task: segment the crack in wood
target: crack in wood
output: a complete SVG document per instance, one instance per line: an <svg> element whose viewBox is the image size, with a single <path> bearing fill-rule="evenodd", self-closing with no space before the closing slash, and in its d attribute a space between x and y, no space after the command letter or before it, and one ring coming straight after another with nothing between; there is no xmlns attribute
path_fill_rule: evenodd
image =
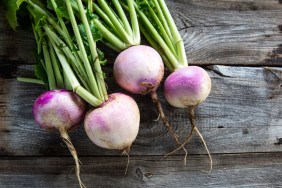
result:
<svg viewBox="0 0 282 188"><path fill-rule="evenodd" d="M191 28L205 28L220 27L230 27L234 26L238 27L245 26L249 26L246 24L218 24L210 25L206 25L202 24L204 25L193 25L187 26L180 28L177 29L180 31L185 30Z"/></svg>
<svg viewBox="0 0 282 188"><path fill-rule="evenodd" d="M268 67L264 67L264 70L270 71L268 72L271 73L277 80L277 82L281 82L282 80L278 75L269 68Z"/></svg>
<svg viewBox="0 0 282 188"><path fill-rule="evenodd" d="M282 25L278 25L277 27L282 34Z"/></svg>
<svg viewBox="0 0 282 188"><path fill-rule="evenodd" d="M221 68L215 65L216 66L208 66L205 68L214 72L214 73L222 77L233 78L235 77L228 75L225 73L224 74L224 69L221 65Z"/></svg>
<svg viewBox="0 0 282 188"><path fill-rule="evenodd" d="M274 145L281 145L282 143L282 138L277 138L277 142L274 143Z"/></svg>

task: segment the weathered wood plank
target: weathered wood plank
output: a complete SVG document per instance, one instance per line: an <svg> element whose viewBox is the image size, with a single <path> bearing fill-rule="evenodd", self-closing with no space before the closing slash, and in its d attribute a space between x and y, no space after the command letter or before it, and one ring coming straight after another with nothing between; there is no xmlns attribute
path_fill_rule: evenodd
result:
<svg viewBox="0 0 282 188"><path fill-rule="evenodd" d="M282 2L278 0L266 0L268 1L262 0L254 0L256 1L250 0L189 0L191 1L184 0L170 1L168 0L167 2L172 4L177 3L181 4L185 4L189 6L195 6L203 8L201 9L205 9L210 8L208 9L224 10L245 11L247 11L276 10L280 10L282 5L281 6Z"/></svg>
<svg viewBox="0 0 282 188"><path fill-rule="evenodd" d="M34 63L35 61L34 55L35 43L32 30L22 29L20 28L16 31L15 31L9 27L8 23L6 21L2 4L0 4L0 58L0 62L1 64L16 63Z"/></svg>
<svg viewBox="0 0 282 188"><path fill-rule="evenodd" d="M201 105L196 110L198 118L198 125L204 136L212 153L232 153L255 152L273 152L282 151L281 145L275 145L277 138L282 138L282 111L281 107L282 101L282 68L277 67L267 68L239 67L225 66L209 66L207 68L212 80L212 91L208 99ZM33 156L37 155L52 156L69 155L67 149L62 148L60 139L58 134L46 132L38 127L34 122L31 111L33 101L44 89L38 86L19 82L14 79L15 75L30 73L25 66L20 66L14 75L12 74L10 78L0 78L0 104L1 108L0 121L0 155L5 156ZM139 104L141 112L141 126L139 135L132 148L131 155L162 155L172 150L175 146L171 138L161 122L154 121L157 117L157 113L151 101L148 96L145 97L133 95ZM79 155L120 155L115 151L110 151L101 149L93 145L89 140L84 132L83 128L71 132L71 136L78 151ZM159 92L165 110L181 140L187 135L190 127L185 110L172 108L165 102L162 93L162 86ZM188 147L190 154L194 154L205 153L198 138L195 135ZM115 85L113 80L108 80L109 86L109 92L122 91Z"/></svg>
<svg viewBox="0 0 282 188"><path fill-rule="evenodd" d="M195 64L210 65L208 64L249 65L281 65L281 39L282 35L281 33L282 5L275 0L265 1L246 1L240 0L231 1L227 0L213 1L204 0L196 1L184 1L169 3L178 27L181 31L190 63Z"/></svg>
<svg viewBox="0 0 282 188"><path fill-rule="evenodd" d="M281 187L282 183L281 175L282 171L282 153L274 154L267 153L263 154L218 155L214 155L214 170L210 173L204 172L208 167L206 156L194 156L189 157L188 165L185 167L179 157L173 157L165 159L159 156L135 156L131 157L130 163L127 175L124 174L126 162L126 157L81 157L82 164L82 177L83 181L87 187L121 187L125 188L140 187L238 187ZM76 179L72 170L73 166L72 158L68 157L52 158L44 157L37 158L31 157L24 158L1 158L0 163L0 186L7 188L18 187L16 188L39 187L43 188L51 187L66 188L78 187Z"/></svg>
<svg viewBox="0 0 282 188"><path fill-rule="evenodd" d="M266 1L260 0L256 1L236 0L223 0L215 1L203 0L195 1L189 0L173 1L169 0L168 4L185 43L186 50L190 64L207 65L215 64L228 65L257 65L278 66L282 65L282 22L282 4L275 0L270 0ZM3 11L0 11L0 22L5 23L0 25L1 32L0 37L0 60L8 62L13 61L29 63L34 63L34 59L32 56L32 48L35 46L32 33L24 30L14 33L8 28L4 20ZM116 55L108 51L109 57L114 58Z"/></svg>
<svg viewBox="0 0 282 188"><path fill-rule="evenodd" d="M183 166L183 155L176 155L163 159L163 155L175 148L173 141L161 122L154 121L157 117L157 113L149 97L134 96L140 106L142 122L139 135L131 150L131 158L128 174L124 175L126 163L126 156L121 157L119 152L106 150L94 146L87 137L82 127L71 132L71 137L83 164L82 169L82 178L87 187L228 187L282 187L281 171L282 167L282 61L282 0L258 0L254 1L244 0L167 0L168 4L183 37L190 64L205 65L212 79L213 85L211 96L196 110L198 118L197 123L207 142L213 157L214 169L210 174L202 171L209 169L209 163L207 155L192 155L206 153L196 135L187 147L189 153L187 166ZM22 29L17 32L11 31L4 20L3 9L0 4L0 187L10 188L35 187L78 187L73 171L74 163L68 152L60 140L58 133L45 132L34 123L31 112L33 100L45 89L36 85L20 83L15 80L16 76L31 75L31 66L19 66L19 64L34 64L33 49L35 45L31 31ZM164 102L161 87L159 92L165 111L170 118L176 131L182 140L187 134L190 126L185 111L173 108ZM123 91L116 86L111 78L108 80L109 92ZM117 54L105 50L111 62ZM260 66L273 66L265 68Z"/></svg>

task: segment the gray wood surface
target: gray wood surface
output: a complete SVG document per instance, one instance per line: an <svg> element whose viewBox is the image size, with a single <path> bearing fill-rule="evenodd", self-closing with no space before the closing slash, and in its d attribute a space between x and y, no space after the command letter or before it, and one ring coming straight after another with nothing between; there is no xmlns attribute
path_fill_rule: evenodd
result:
<svg viewBox="0 0 282 188"><path fill-rule="evenodd" d="M119 151L113 151L102 149L94 145L87 137L82 126L71 131L70 135L82 163L82 179L87 187L282 187L282 32L282 0L180 0L176 1L168 0L168 5L184 40L190 64L201 65L207 70L212 80L212 92L206 101L196 109L198 127L202 133L212 154L214 162L214 168L211 173L203 172L209 168L208 157L198 137L194 136L187 147L189 153L187 167L183 163L183 154L181 150L174 155L164 159L163 155L177 147L160 121L155 121L158 115L156 109L148 96L143 96L132 95L138 103L141 111L141 119L140 132L130 151L131 158L128 173L124 175L126 159ZM32 76L32 65L35 61L33 55L34 41L32 32L25 29L19 29L16 33L8 27L3 15L3 8L0 4L0 187L7 188L52 187L78 187L73 171L74 165L69 153L56 132L47 132L39 128L33 120L31 111L32 103L44 89L40 86L18 82L16 76ZM165 102L160 85L159 93L164 109L181 140L185 139L190 127L185 110L172 108ZM124 91L115 85L113 78L109 77L107 81L109 88L109 92ZM116 54L108 50L106 54L112 64ZM110 65L104 69L109 72Z"/></svg>
<svg viewBox="0 0 282 188"><path fill-rule="evenodd" d="M213 155L215 165L214 170L210 173L206 172L208 165L206 165L208 161L205 156L195 155L189 157L189 163L186 167L178 157L172 157L165 159L160 156L153 156L149 157L139 156L132 156L130 162L128 172L125 176L126 157L113 157L109 158L103 157L81 157L82 164L82 174L83 180L87 186L91 188L100 187L121 187L125 188L140 187L171 187L175 188L184 187L220 187L224 188L229 187L281 187L282 183L281 177L282 169L282 155L266 153L264 154L241 154ZM62 188L68 187L73 188L78 186L73 171L73 162L70 158L60 157L26 157L24 158L3 158L0 161L0 186L9 188L20 187L28 188L34 187L51 188L49 187Z"/></svg>
<svg viewBox="0 0 282 188"><path fill-rule="evenodd" d="M282 75L282 68L277 67L265 68L221 66L208 66L207 68L212 80L212 92L206 101L196 109L198 120L198 126L202 132L207 142L212 153L264 152L271 152L282 151L282 147L274 145L278 137L282 137L281 115L282 93L281 85ZM3 106L1 120L3 129L0 133L3 139L0 143L0 155L30 156L39 155L67 155L68 151L59 145L60 141L58 134L47 132L39 128L34 122L31 111L33 102L36 98L44 89L35 85L22 83L15 80L13 74L11 79L0 79L0 94L3 93L0 102ZM132 147L132 155L141 155L145 153L148 155L163 155L176 147L167 131L160 121L154 121L158 116L153 104L148 97L139 96L135 95L134 97L139 104L142 118L140 131L137 139ZM79 153L83 155L89 154L94 155L117 154L119 153L100 149L92 144L85 134L83 128L71 131L71 135ZM162 97L163 104L165 110L181 139L183 140L188 133L190 125L188 121L186 111L182 109L176 109L169 106ZM196 136L188 146L190 154L204 153L201 144ZM29 66L20 66L16 72L23 74L32 74L28 70ZM110 87L110 91L122 91L113 84ZM159 93L162 96L162 86ZM109 80L108 84L115 81Z"/></svg>

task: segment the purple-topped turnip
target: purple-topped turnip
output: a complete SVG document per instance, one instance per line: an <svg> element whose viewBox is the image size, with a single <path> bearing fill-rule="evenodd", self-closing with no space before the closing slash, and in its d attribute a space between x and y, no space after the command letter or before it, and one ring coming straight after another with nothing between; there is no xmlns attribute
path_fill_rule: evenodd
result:
<svg viewBox="0 0 282 188"><path fill-rule="evenodd" d="M136 116L127 116L127 119L116 119L115 124L120 125L132 122L130 129L126 130L120 126L120 131L131 131L132 136L122 137L123 133L117 131L110 134L114 139L120 136L119 144L123 143L129 148L137 134L139 126L139 109L130 97L120 97L123 99L114 99L108 100L108 96L103 72L101 66L104 59L103 54L96 46L96 42L102 38L100 34L105 32L99 27L100 31L96 30L96 26L103 26L100 21L94 14L93 9L95 2L89 1L76 0L73 2L70 0L61 1L58 5L56 0L50 0L47 4L40 1L30 1L26 0L18 1L5 1L6 9L6 17L11 25L14 29L18 26L17 17L17 11L24 7L23 11L27 11L31 19L31 23L37 45L37 63L35 66L35 74L36 78L18 78L19 80L31 83L44 84L49 91L43 94L35 101L33 110L34 118L42 128L49 129L58 129L64 141L69 148L76 162L76 173L80 187L84 187L79 176L80 170L76 152L68 136L67 131L76 125L83 119L86 109L85 101L96 110L87 114L87 118L90 118L96 111L101 106L102 111L110 110L113 117L119 116L122 117L121 113L117 110L112 111L110 109L125 108L126 112L131 111L137 114ZM138 25L134 25L134 32L129 35L134 36L134 40L128 40L128 42L138 43L140 36ZM133 1L127 0L131 6L131 13L135 11ZM102 0L98 3L103 3L105 8L109 5ZM73 91L59 90L53 90L60 88L68 89ZM60 11L61 7L65 10L63 16ZM138 21L135 13L134 20ZM123 101L122 104L114 101ZM91 130L89 130L88 134L92 135ZM114 1L115 5L120 2ZM103 41L108 39L104 36ZM116 21L113 25L117 26ZM125 98L128 102L123 100Z"/></svg>
<svg viewBox="0 0 282 188"><path fill-rule="evenodd" d="M195 120L194 107L204 101L209 94L211 86L211 82L207 73L199 67L194 66L188 67L188 63L184 43L176 25L170 12L164 1L137 1L135 7L138 14L141 27L140 28L142 33L150 44L153 47L160 53L166 67L172 74L167 79L164 84L165 96L168 102L173 106L180 108L187 108L192 128L187 140L177 149L182 148L189 141L194 130L197 132L204 144L209 156L212 169L212 159L203 137L195 125ZM172 152L168 154L174 153Z"/></svg>
<svg viewBox="0 0 282 188"><path fill-rule="evenodd" d="M150 94L152 99L156 106L159 112L160 117L172 136L173 136L175 141L180 145L178 138L174 132L173 129L164 113L157 95L156 91L162 80L164 75L164 65L161 57L157 51L153 48L148 46L142 45L136 45L138 46L133 46L121 52L117 57L114 64L113 70L115 79L118 84L123 88L132 93L145 95L146 94ZM183 146L183 148L186 153L186 150Z"/></svg>
<svg viewBox="0 0 282 188"><path fill-rule="evenodd" d="M140 120L140 115L138 107L136 103L130 96L120 93L115 93L110 95L108 101L104 102L99 108L94 109L87 114L85 118L84 123L85 130L88 136L92 142L99 146L103 148L110 149L114 149L123 151L128 152L130 148L138 133Z"/></svg>
<svg viewBox="0 0 282 188"><path fill-rule="evenodd" d="M168 76L164 84L164 93L165 97L169 104L175 107L180 108L184 108L188 109L188 113L191 124L191 131L189 135L182 145L183 146L188 143L192 136L194 129L200 137L210 157L209 151L205 142L202 135L196 126L194 108L201 103L207 98L210 93L211 89L211 80L207 72L203 68L196 66L189 66L184 68L177 70ZM180 147L166 155L171 154L176 151L182 147ZM212 160L210 156L211 163L212 165Z"/></svg>
<svg viewBox="0 0 282 188"><path fill-rule="evenodd" d="M129 160L129 154L130 148L133 142L136 138L139 130L140 118L140 113L137 104L133 98L127 95L120 93L114 93L109 95L108 101L104 102L100 107L88 112L85 118L84 123L85 130L88 136L93 143L103 148L109 149L113 149L122 151L122 154L126 154L128 157L128 161L125 172L126 173L128 168Z"/></svg>
<svg viewBox="0 0 282 188"><path fill-rule="evenodd" d="M121 52L117 57L115 61L113 69L114 77L117 83L123 88L132 93L137 94L144 94L148 93L155 92L157 88L160 84L163 78L164 74L164 67L162 59L158 52L151 47L143 45L139 45L137 46L133 46Z"/></svg>
<svg viewBox="0 0 282 188"><path fill-rule="evenodd" d="M33 114L35 121L39 124L41 128L49 130L59 130L61 137L71 153L75 161L76 165L76 171L77 177L81 186L83 185L80 179L80 167L79 162L76 151L68 135L67 131L80 123L83 119L86 112L86 104L78 95L71 91L65 90L52 90L45 92L38 97L35 101L33 107Z"/></svg>
<svg viewBox="0 0 282 188"><path fill-rule="evenodd" d="M142 29L141 25L139 26L138 18L136 10L138 1L127 0L125 1L115 1L110 5L104 0L93 2L93 8L99 19L94 19L93 21L102 33L103 37L102 42L112 49L120 53L117 58L114 65L114 76L117 82L121 87L130 92L136 94L150 94L153 101L156 105L159 112L159 116L177 143L181 145L168 120L163 111L157 95L156 91L163 78L164 72L164 67L162 59L158 53L151 47L140 45L140 29ZM185 154L187 153L184 147Z"/></svg>
<svg viewBox="0 0 282 188"><path fill-rule="evenodd" d="M187 108L196 106L201 103L207 98L210 93L211 89L211 80L207 72L203 68L196 66L189 66L184 68L177 70L168 76L164 84L164 93L165 97L169 104L175 107L180 108Z"/></svg>

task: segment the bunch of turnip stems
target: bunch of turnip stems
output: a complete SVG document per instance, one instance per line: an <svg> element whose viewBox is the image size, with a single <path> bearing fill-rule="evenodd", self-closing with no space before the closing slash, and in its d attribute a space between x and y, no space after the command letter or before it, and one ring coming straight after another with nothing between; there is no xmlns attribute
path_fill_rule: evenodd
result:
<svg viewBox="0 0 282 188"><path fill-rule="evenodd" d="M108 94L102 65L106 62L102 51L97 48L97 43L103 43L111 49L119 53L112 68L116 82L123 88L133 94L150 94L152 99L155 103L162 120L179 147L166 155L171 154L182 148L185 153L185 163L187 154L185 146L191 138L194 131L200 136L209 155L212 169L212 159L206 144L200 132L196 126L194 108L206 99L210 92L211 86L211 79L205 70L196 66L188 66L184 43L164 0L99 0L95 1L89 0L50 0L46 1L36 0L12 0L6 3L7 12L6 16L10 24L14 29L18 26L17 13L23 10L29 13L37 45L37 63L35 67L36 78L17 78L21 81L45 85L48 90L36 99L33 106L33 114L36 121L42 128L59 130L62 138L68 147L76 162L76 173L80 187L84 187L80 177L80 166L76 151L70 140L67 131L83 120L85 129L90 140L98 146L109 149L117 149L128 155L130 148L138 133L140 120L139 110L137 104L130 96L120 93ZM165 69L172 73L164 81L164 95L168 103L177 108L186 108L191 124L191 130L186 140L181 143L162 108L156 91L163 79ZM141 33L148 42L152 47L141 45Z"/></svg>

